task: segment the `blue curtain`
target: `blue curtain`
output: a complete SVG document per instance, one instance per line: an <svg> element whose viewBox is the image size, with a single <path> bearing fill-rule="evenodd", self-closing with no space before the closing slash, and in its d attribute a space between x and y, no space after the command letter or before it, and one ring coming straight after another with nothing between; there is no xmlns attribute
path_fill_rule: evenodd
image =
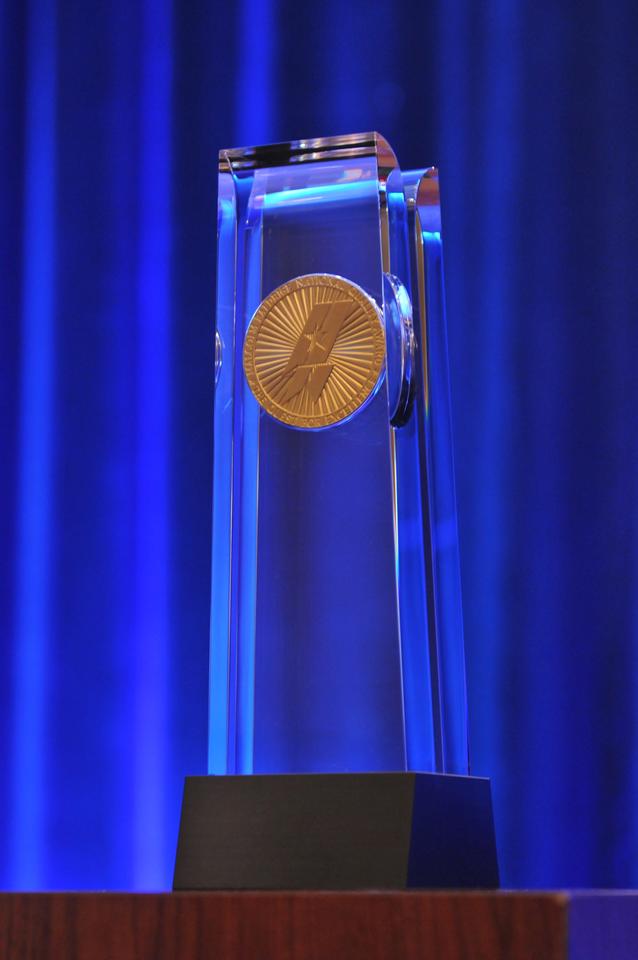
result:
<svg viewBox="0 0 638 960"><path fill-rule="evenodd" d="M170 884L183 776L205 770L209 573L216 159L219 147L372 129L385 133L405 168L436 162L441 167L472 744L473 772L492 776L503 881L510 886L636 885L638 880L638 60L634 49L638 16L631 0L440 2L241 0L236 4L151 0L80 3L75 0L0 0L0 887L162 889Z"/></svg>

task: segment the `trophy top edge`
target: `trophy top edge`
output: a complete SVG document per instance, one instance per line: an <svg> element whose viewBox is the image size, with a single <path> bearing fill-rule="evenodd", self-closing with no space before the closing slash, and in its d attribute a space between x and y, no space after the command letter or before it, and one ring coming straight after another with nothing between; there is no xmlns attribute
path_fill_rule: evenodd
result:
<svg viewBox="0 0 638 960"><path fill-rule="evenodd" d="M298 140L272 144L225 149L219 152L219 172L245 171L268 167L283 166L301 163L308 163L338 159L359 158L376 156L382 168L393 168L397 166L396 158L386 139L376 132L366 132L328 137Z"/></svg>
<svg viewBox="0 0 638 960"><path fill-rule="evenodd" d="M441 224L439 176L437 167L406 171L402 174L406 199L409 204L415 205L418 210L423 229L429 232L441 232Z"/></svg>

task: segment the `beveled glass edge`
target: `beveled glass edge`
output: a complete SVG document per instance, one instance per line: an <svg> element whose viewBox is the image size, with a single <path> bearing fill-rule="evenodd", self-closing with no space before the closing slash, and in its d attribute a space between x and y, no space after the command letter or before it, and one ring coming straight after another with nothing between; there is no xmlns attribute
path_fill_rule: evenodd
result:
<svg viewBox="0 0 638 960"><path fill-rule="evenodd" d="M406 199L409 205L415 204L419 213L422 229L428 231L441 232L440 194L438 169L434 166L421 170L405 171L404 176L404 183Z"/></svg>
<svg viewBox="0 0 638 960"><path fill-rule="evenodd" d="M219 154L219 172L225 172L251 170L268 167L284 166L292 164L376 156L381 170L389 170L398 167L396 156L385 138L375 131L345 135L292 141L281 143L221 150Z"/></svg>

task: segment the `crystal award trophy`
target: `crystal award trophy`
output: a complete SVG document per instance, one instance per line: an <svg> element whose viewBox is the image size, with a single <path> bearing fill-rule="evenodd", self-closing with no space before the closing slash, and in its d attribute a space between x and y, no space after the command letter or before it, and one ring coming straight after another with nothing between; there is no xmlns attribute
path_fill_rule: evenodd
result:
<svg viewBox="0 0 638 960"><path fill-rule="evenodd" d="M219 169L217 300L215 362L212 593L210 673L209 775L186 781L175 875L175 888L495 886L498 882L488 781L469 776L462 618L451 434L438 179L434 168L403 173L388 143L376 133L221 151Z"/></svg>

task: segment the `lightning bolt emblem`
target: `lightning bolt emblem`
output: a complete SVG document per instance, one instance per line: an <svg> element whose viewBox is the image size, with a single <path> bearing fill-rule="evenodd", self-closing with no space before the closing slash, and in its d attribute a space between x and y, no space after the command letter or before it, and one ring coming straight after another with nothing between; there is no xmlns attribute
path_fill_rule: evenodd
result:
<svg viewBox="0 0 638 960"><path fill-rule="evenodd" d="M304 328L296 343L274 391L278 401L286 403L305 389L312 401L316 403L324 390L334 366L329 360L330 355L340 331L348 318L358 309L358 305L349 300L315 303L308 316Z"/></svg>

